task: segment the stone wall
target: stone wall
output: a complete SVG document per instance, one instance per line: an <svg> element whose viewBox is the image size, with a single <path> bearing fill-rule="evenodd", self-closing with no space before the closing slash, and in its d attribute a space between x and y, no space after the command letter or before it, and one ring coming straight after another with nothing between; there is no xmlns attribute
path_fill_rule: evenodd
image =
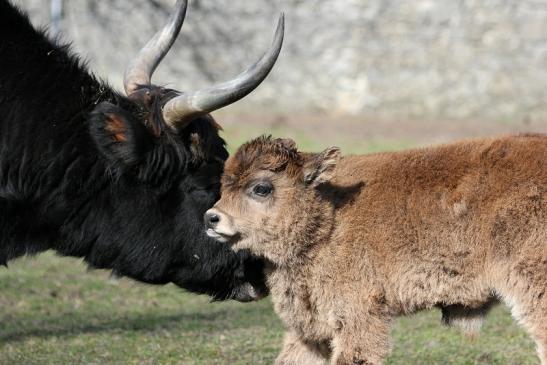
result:
<svg viewBox="0 0 547 365"><path fill-rule="evenodd" d="M196 88L232 77L262 54L270 42L278 13L283 10L286 15L286 41L279 62L270 76L257 91L233 108L245 112L313 113L317 112L362 114L388 118L442 118L535 119L547 117L547 0L229 0L191 0L186 22L177 42L158 70L154 80L181 89ZM62 28L66 39L72 41L76 50L87 58L92 69L101 75L106 75L113 85L120 87L123 69L128 60L164 21L174 0L65 0ZM14 0L28 10L35 24L46 24L49 20L49 0Z"/></svg>

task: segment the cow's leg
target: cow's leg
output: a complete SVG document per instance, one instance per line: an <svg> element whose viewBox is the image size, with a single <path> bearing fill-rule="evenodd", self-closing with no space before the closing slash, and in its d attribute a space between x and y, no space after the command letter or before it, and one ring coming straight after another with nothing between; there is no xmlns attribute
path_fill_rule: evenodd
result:
<svg viewBox="0 0 547 365"><path fill-rule="evenodd" d="M391 319L381 315L375 316L368 313L364 313L358 318L345 318L338 333L333 340L332 346L333 348L332 365L380 365L390 352L390 339L389 332L391 323Z"/></svg>
<svg viewBox="0 0 547 365"><path fill-rule="evenodd" d="M275 361L275 365L319 365L326 364L327 359L330 354L330 350L326 344L316 344L303 341L293 332L288 332L285 336L282 350Z"/></svg>

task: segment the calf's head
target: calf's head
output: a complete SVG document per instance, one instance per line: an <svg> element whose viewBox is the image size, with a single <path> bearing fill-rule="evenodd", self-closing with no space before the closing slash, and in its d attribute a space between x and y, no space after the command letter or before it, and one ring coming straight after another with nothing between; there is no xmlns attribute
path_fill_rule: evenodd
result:
<svg viewBox="0 0 547 365"><path fill-rule="evenodd" d="M266 258L276 264L284 264L297 257L328 234L332 226L333 206L329 200L322 197L321 189L333 177L336 164L340 157L340 150L334 146L316 154L302 153L297 150L294 142L289 139L273 139L269 137L261 137L243 145L236 153L227 160L222 181L221 198L204 216L208 236L232 245L234 249L249 249L252 253Z"/></svg>
<svg viewBox="0 0 547 365"><path fill-rule="evenodd" d="M125 96L116 96L100 103L93 110L89 121L90 131L96 146L106 164L110 182L109 193L104 198L97 196L95 205L104 207L104 227L86 260L96 267L112 267L116 273L152 283L172 282L194 291L207 293L222 298L253 299L255 288L247 285L249 276L259 279L260 273L246 273L247 269L260 271L260 267L246 254L234 256L232 252L205 234L202 223L202 215L219 198L220 178L224 162L228 156L223 140L218 136L219 127L208 113L239 100L259 85L273 67L282 46L284 22L281 15L272 45L259 61L233 80L193 92L183 92L154 85L151 81L152 74L175 40L184 20L187 5L185 0L178 0L168 24L150 40L126 69L124 78ZM240 284L249 289L251 293L243 293L236 287ZM249 260L253 262L238 267Z"/></svg>

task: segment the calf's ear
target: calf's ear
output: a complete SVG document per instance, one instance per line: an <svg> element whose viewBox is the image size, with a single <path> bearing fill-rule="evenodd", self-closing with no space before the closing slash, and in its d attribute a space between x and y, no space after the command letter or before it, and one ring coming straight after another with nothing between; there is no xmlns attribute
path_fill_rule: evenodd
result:
<svg viewBox="0 0 547 365"><path fill-rule="evenodd" d="M341 156L340 148L336 147L330 147L319 153L313 156L305 163L303 168L305 184L315 186L329 181L333 176L336 165Z"/></svg>
<svg viewBox="0 0 547 365"><path fill-rule="evenodd" d="M90 120L90 132L100 151L110 160L121 163L126 166L131 166L137 164L148 150L153 146L154 138L152 134L145 125L123 109L113 104L106 102L102 102L93 110Z"/></svg>

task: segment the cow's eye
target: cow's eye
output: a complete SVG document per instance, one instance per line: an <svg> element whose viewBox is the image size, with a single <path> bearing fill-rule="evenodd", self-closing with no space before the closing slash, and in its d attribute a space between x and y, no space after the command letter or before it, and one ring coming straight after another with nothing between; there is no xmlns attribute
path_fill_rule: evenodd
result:
<svg viewBox="0 0 547 365"><path fill-rule="evenodd" d="M259 183L253 187L253 194L261 197L265 197L269 195L270 195L273 190L273 186L271 184L267 183Z"/></svg>

